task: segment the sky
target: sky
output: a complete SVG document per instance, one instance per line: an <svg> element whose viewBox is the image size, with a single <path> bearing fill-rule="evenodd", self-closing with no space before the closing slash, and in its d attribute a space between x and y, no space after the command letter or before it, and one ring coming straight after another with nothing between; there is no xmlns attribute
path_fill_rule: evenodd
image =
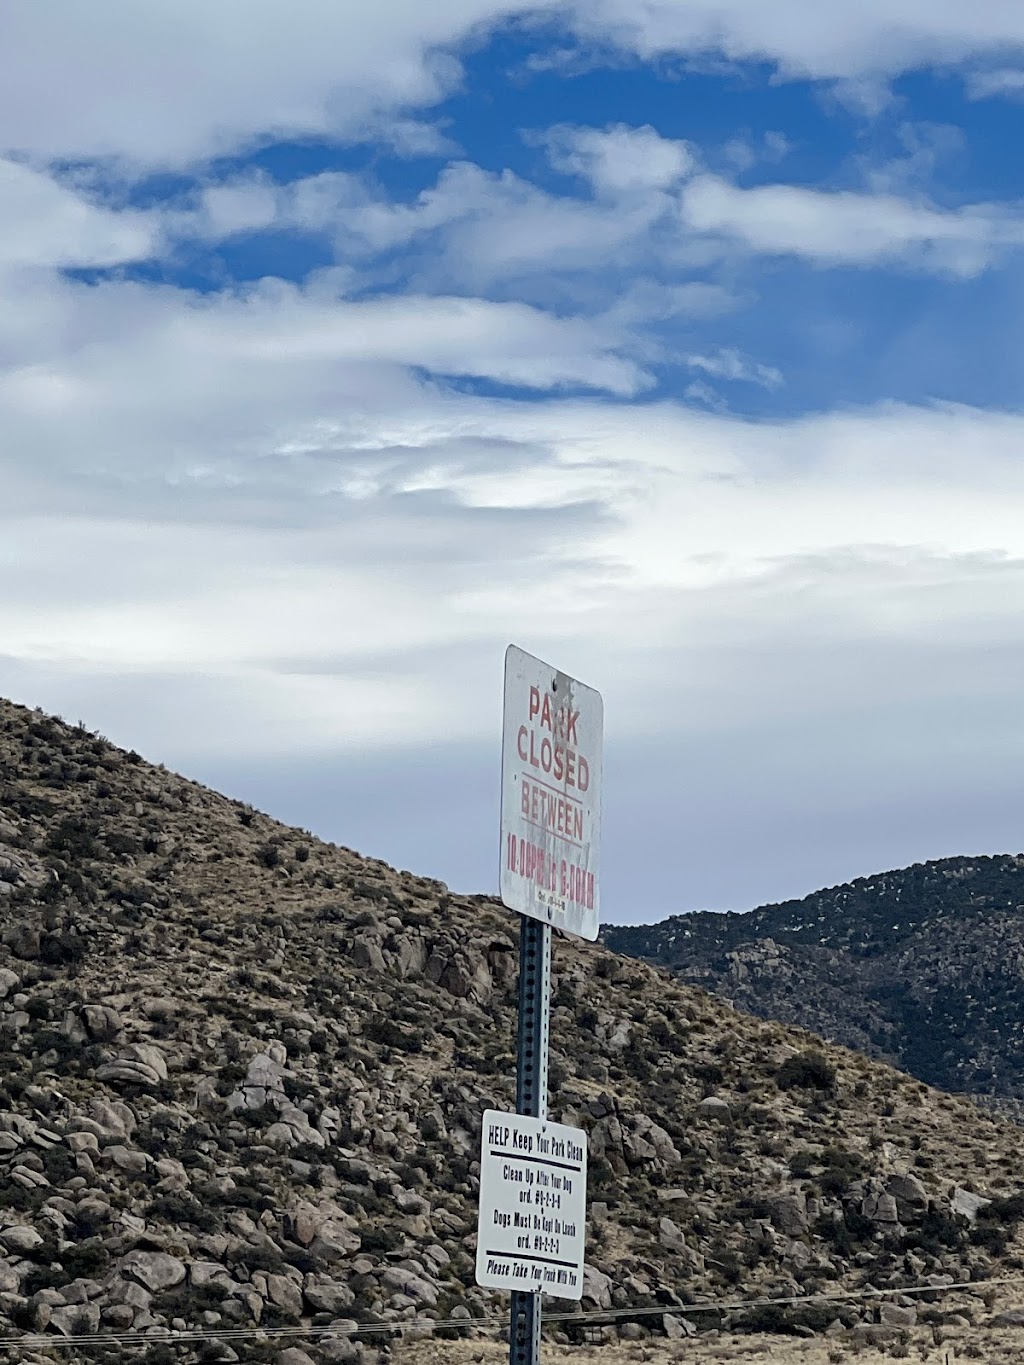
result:
<svg viewBox="0 0 1024 1365"><path fill-rule="evenodd" d="M931 857L1021 849L1024 645L1024 5L1007 0L549 0L292 0L6 1L0 12L0 694L54 713L333 841L477 893L497 889L502 656L512 641L602 692L605 714L602 918L632 924L691 909L741 910Z"/></svg>

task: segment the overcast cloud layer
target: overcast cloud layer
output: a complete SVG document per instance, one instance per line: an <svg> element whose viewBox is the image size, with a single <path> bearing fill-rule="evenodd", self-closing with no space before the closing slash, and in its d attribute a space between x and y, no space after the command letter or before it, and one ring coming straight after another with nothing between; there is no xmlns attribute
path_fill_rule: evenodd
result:
<svg viewBox="0 0 1024 1365"><path fill-rule="evenodd" d="M383 0L372 7L299 0L287 12L267 4L10 3L0 17L0 692L55 711L331 838L478 891L495 887L501 658L510 639L603 690L607 720L604 912L622 922L698 907L738 909L928 856L1016 847L1022 747L1018 692L1024 661L1024 415L1019 408L1024 183L991 148L1019 146L1024 67L1024 7L996 4L596 0L528 6L485 0Z"/></svg>

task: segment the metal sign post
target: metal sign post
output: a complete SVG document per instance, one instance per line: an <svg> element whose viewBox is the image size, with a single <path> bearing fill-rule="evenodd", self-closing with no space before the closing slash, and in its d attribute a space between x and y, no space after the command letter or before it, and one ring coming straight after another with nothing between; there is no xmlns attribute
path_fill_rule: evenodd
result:
<svg viewBox="0 0 1024 1365"><path fill-rule="evenodd" d="M601 694L511 644L506 652L502 763L500 892L504 905L520 913L520 955L516 1105L518 1116L547 1120L552 926L593 941L598 935L600 908L599 864L603 711ZM586 1134L560 1124L536 1131L537 1154L507 1152L494 1145L493 1135L507 1131L525 1143L533 1141L522 1125L502 1125L497 1111L490 1111L491 1132L485 1132L481 1172L487 1156L503 1158L496 1177L487 1176L489 1194L479 1203L477 1284L512 1289L509 1365L540 1365L541 1293L577 1299L582 1295L586 1180Z"/></svg>
<svg viewBox="0 0 1024 1365"><path fill-rule="evenodd" d="M551 955L551 926L526 915L520 915L520 966L518 1000L518 1026L516 1108L520 1114L543 1119L547 1117ZM540 1354L541 1312L541 1291L513 1290L511 1300L510 1365L538 1365Z"/></svg>

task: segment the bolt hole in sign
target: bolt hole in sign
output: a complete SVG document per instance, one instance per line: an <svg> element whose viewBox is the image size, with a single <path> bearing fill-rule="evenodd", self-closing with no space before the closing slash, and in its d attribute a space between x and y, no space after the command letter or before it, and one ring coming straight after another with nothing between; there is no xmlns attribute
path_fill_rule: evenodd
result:
<svg viewBox="0 0 1024 1365"><path fill-rule="evenodd" d="M502 842L500 893L505 906L569 933L596 941L600 922L598 861L600 844L603 702L599 693L511 644L505 655L501 822Z"/></svg>

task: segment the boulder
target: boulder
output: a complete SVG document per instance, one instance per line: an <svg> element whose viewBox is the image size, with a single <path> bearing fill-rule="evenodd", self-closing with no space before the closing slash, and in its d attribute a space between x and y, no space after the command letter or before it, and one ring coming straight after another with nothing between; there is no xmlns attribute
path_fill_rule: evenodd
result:
<svg viewBox="0 0 1024 1365"><path fill-rule="evenodd" d="M695 1336L697 1332L695 1324L689 1320L672 1314L664 1314L663 1324L666 1335L669 1339L677 1340Z"/></svg>
<svg viewBox="0 0 1024 1365"><path fill-rule="evenodd" d="M953 1213L966 1218L969 1222L974 1223L981 1209L990 1204L991 1200L956 1185L951 1198L951 1208Z"/></svg>
<svg viewBox="0 0 1024 1365"><path fill-rule="evenodd" d="M302 1316L303 1298L302 1291L297 1283L286 1275L270 1274L267 1277L267 1296L271 1302L298 1320Z"/></svg>
<svg viewBox="0 0 1024 1365"><path fill-rule="evenodd" d="M98 1305L91 1303L70 1305L62 1307L53 1307L50 1312L49 1325L65 1336L74 1336L98 1332L100 1322L100 1310Z"/></svg>
<svg viewBox="0 0 1024 1365"><path fill-rule="evenodd" d="M319 1352L326 1365L359 1365L363 1358L363 1348L361 1343L352 1340L346 1336L328 1338L320 1343Z"/></svg>
<svg viewBox="0 0 1024 1365"><path fill-rule="evenodd" d="M3 931L2 941L18 957L24 960L33 960L39 957L41 946L41 934L39 929L24 923L20 923L12 926Z"/></svg>
<svg viewBox="0 0 1024 1365"><path fill-rule="evenodd" d="M698 1104L698 1112L708 1117L713 1117L721 1119L729 1119L731 1115L731 1110L728 1102L718 1096L708 1096Z"/></svg>
<svg viewBox="0 0 1024 1365"><path fill-rule="evenodd" d="M34 1228L20 1225L15 1225L0 1231L0 1242L10 1251L20 1254L26 1254L43 1244L43 1238Z"/></svg>
<svg viewBox="0 0 1024 1365"><path fill-rule="evenodd" d="M177 1258L167 1253L150 1251L134 1251L124 1258L121 1265L122 1272L140 1283L149 1291L154 1293L175 1287L184 1281L187 1273L185 1264Z"/></svg>
<svg viewBox="0 0 1024 1365"><path fill-rule="evenodd" d="M230 1283L232 1279L231 1275L225 1266L218 1262L206 1261L199 1261L191 1264L188 1271L190 1283L197 1288L214 1282Z"/></svg>
<svg viewBox="0 0 1024 1365"><path fill-rule="evenodd" d="M348 1284L332 1280L327 1277L310 1274L306 1278L303 1288L304 1298L314 1312L326 1312L335 1317L355 1302L355 1296Z"/></svg>
<svg viewBox="0 0 1024 1365"><path fill-rule="evenodd" d="M122 1022L118 1012L111 1007L94 1004L87 1004L82 1007L81 1015L88 1034L94 1041L108 1041L116 1038L122 1028Z"/></svg>
<svg viewBox="0 0 1024 1365"><path fill-rule="evenodd" d="M608 1310L611 1306L611 1296L612 1282L610 1277L588 1264L584 1264L584 1273L582 1298L591 1302L598 1308Z"/></svg>
<svg viewBox="0 0 1024 1365"><path fill-rule="evenodd" d="M359 1248L361 1244L359 1236L343 1223L334 1219L329 1219L321 1224L310 1246L310 1253L327 1262L334 1262L354 1254Z"/></svg>
<svg viewBox="0 0 1024 1365"><path fill-rule="evenodd" d="M780 1232L791 1237L803 1236L809 1229L806 1197L801 1194L788 1194L775 1197L770 1204L770 1214L772 1225Z"/></svg>
<svg viewBox="0 0 1024 1365"><path fill-rule="evenodd" d="M166 1062L160 1050L152 1044L130 1044L113 1061L105 1063L96 1070L97 1080L138 1085L153 1089L168 1078Z"/></svg>
<svg viewBox="0 0 1024 1365"><path fill-rule="evenodd" d="M882 1303L879 1309L879 1321L883 1326L896 1327L913 1327L917 1320L917 1310L911 1306L904 1306L893 1303Z"/></svg>
<svg viewBox="0 0 1024 1365"><path fill-rule="evenodd" d="M921 1182L911 1173L890 1176L885 1183L885 1189L896 1201L900 1222L906 1222L924 1213L928 1205L928 1194Z"/></svg>
<svg viewBox="0 0 1024 1365"><path fill-rule="evenodd" d="M896 1224L899 1220L899 1215L896 1200L890 1193L867 1193L862 1201L861 1211L863 1216L874 1222L886 1224Z"/></svg>
<svg viewBox="0 0 1024 1365"><path fill-rule="evenodd" d="M356 940L352 950L352 961L357 968L382 973L387 972L387 965L379 944L372 938Z"/></svg>

